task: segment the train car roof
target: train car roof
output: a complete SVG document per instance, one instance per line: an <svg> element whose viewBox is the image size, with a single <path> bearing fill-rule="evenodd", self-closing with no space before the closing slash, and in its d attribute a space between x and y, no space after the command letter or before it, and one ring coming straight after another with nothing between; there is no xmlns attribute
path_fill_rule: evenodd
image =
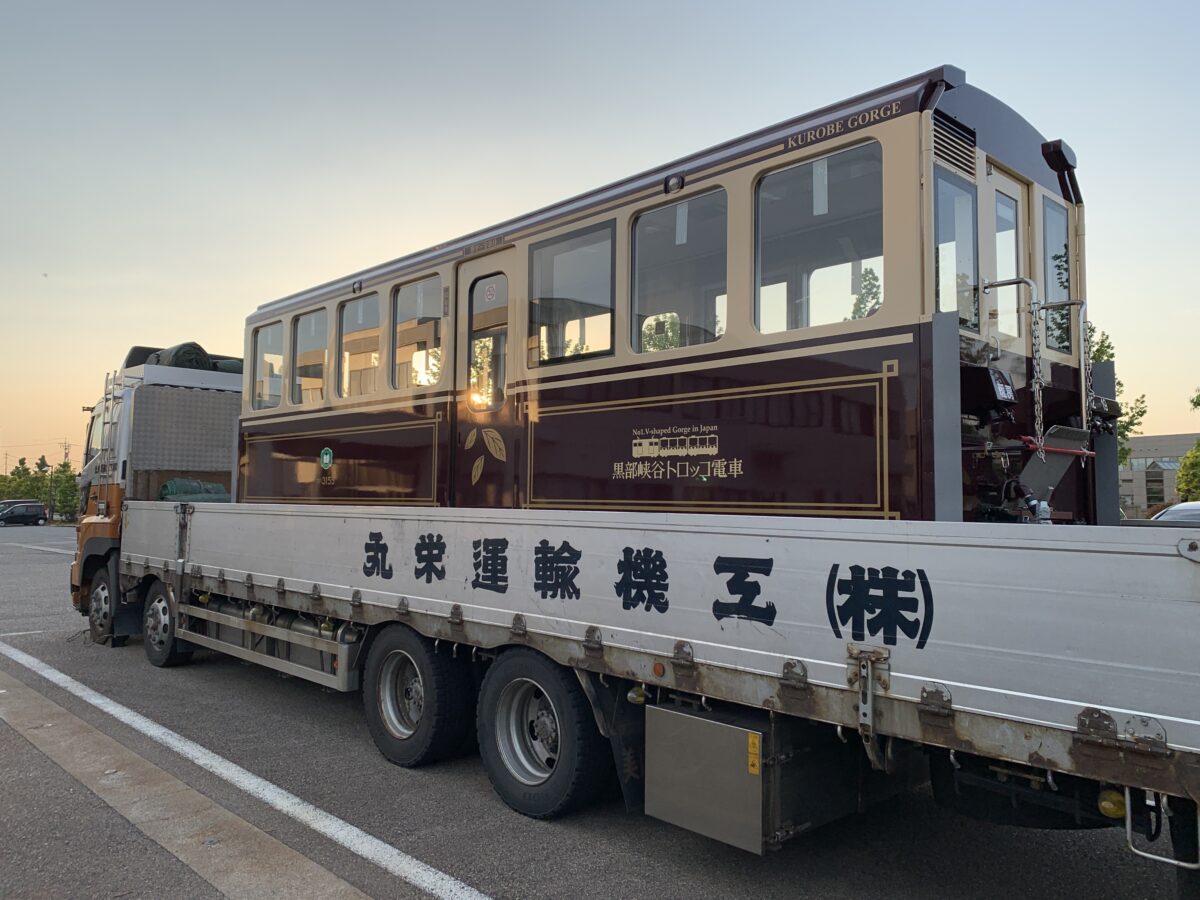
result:
<svg viewBox="0 0 1200 900"><path fill-rule="evenodd" d="M967 83L964 70L944 65L731 140L577 196L466 235L259 306L246 320L254 324L353 291L356 286L414 273L452 258L469 256L506 245L506 234L525 230L573 213L577 214L657 185L666 185L667 179L696 172L758 151L796 135L885 103L901 102L903 114L934 109L976 133L976 142L992 157L1026 177L1077 202L1079 191L1072 178L1068 185L1065 169L1074 170L1075 160L1070 148L1061 141L1048 142L1030 123L1001 101Z"/></svg>

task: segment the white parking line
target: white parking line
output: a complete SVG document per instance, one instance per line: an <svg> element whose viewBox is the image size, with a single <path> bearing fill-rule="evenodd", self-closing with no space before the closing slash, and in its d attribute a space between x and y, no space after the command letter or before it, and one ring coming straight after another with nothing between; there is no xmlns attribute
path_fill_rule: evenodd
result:
<svg viewBox="0 0 1200 900"><path fill-rule="evenodd" d="M5 671L0 671L0 718L72 778L123 816L127 821L227 897L242 900L275 900L280 897L318 897L330 900L369 900L368 896L311 859L243 819L71 713Z"/></svg>
<svg viewBox="0 0 1200 900"><path fill-rule="evenodd" d="M45 632L41 630L34 631L25 631L5 633L0 634L0 638L41 634Z"/></svg>
<svg viewBox="0 0 1200 900"><path fill-rule="evenodd" d="M448 900L488 900L487 895L426 864L207 749L101 694L34 657L0 641L0 653L227 782L412 885L436 897Z"/></svg>
<svg viewBox="0 0 1200 900"><path fill-rule="evenodd" d="M9 543L4 545L53 553L69 555L73 556L75 551L72 549L60 549L44 546L24 544L22 543Z"/></svg>

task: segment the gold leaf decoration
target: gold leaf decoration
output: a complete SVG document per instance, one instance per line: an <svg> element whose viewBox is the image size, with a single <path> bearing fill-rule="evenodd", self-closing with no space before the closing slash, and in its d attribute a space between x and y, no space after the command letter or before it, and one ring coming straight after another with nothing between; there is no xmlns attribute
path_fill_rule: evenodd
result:
<svg viewBox="0 0 1200 900"><path fill-rule="evenodd" d="M484 442L489 452L498 460L502 462L506 461L506 451L503 439L495 429L485 428L482 431Z"/></svg>
<svg viewBox="0 0 1200 900"><path fill-rule="evenodd" d="M478 428L473 428L467 438L464 445L464 449L469 450L474 446L477 436Z"/></svg>
<svg viewBox="0 0 1200 900"><path fill-rule="evenodd" d="M472 485L475 485L480 479L486 457L481 455L474 463L472 467L471 478Z"/></svg>

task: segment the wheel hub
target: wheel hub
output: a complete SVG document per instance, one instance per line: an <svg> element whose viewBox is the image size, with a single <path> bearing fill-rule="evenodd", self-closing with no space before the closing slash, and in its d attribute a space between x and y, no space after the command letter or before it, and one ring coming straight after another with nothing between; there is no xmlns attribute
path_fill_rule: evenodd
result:
<svg viewBox="0 0 1200 900"><path fill-rule="evenodd" d="M155 649L161 651L166 648L170 635L170 610L165 597L159 596L148 604L144 623L145 639L151 642Z"/></svg>
<svg viewBox="0 0 1200 900"><path fill-rule="evenodd" d="M422 678L414 660L408 653L398 650L392 652L384 661L380 674L380 686L379 703L381 716L386 727L396 738L405 739L411 737L419 726L423 712L424 700L424 690Z"/></svg>
<svg viewBox="0 0 1200 900"><path fill-rule="evenodd" d="M502 689L497 705L495 731L499 753L504 764L512 776L522 783L531 786L539 785L547 781L554 773L560 748L560 726L555 707L540 685L529 679L515 679Z"/></svg>
<svg viewBox="0 0 1200 900"><path fill-rule="evenodd" d="M410 718L414 721L419 721L423 707L423 685L419 677L415 675L404 685L403 694L403 701Z"/></svg>
<svg viewBox="0 0 1200 900"><path fill-rule="evenodd" d="M111 598L107 584L102 583L95 586L91 592L89 606L89 619L92 624L94 633L101 635L107 633L111 620L112 613L111 606Z"/></svg>
<svg viewBox="0 0 1200 900"><path fill-rule="evenodd" d="M556 753L558 746L558 725L552 709L540 704L532 724L532 734L535 740L543 745L552 753Z"/></svg>

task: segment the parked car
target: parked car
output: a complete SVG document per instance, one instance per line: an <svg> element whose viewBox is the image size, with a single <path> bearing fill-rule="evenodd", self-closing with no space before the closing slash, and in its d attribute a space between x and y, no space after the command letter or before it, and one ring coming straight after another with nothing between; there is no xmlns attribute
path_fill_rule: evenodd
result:
<svg viewBox="0 0 1200 900"><path fill-rule="evenodd" d="M1152 517L1152 521L1200 522L1200 501L1189 501L1176 504L1161 511Z"/></svg>
<svg viewBox="0 0 1200 900"><path fill-rule="evenodd" d="M19 525L45 525L49 519L48 509L38 501L22 501L0 510L0 526Z"/></svg>
<svg viewBox="0 0 1200 900"><path fill-rule="evenodd" d="M24 504L36 504L41 501L31 498L25 499L10 499L0 500L0 513L12 506Z"/></svg>

